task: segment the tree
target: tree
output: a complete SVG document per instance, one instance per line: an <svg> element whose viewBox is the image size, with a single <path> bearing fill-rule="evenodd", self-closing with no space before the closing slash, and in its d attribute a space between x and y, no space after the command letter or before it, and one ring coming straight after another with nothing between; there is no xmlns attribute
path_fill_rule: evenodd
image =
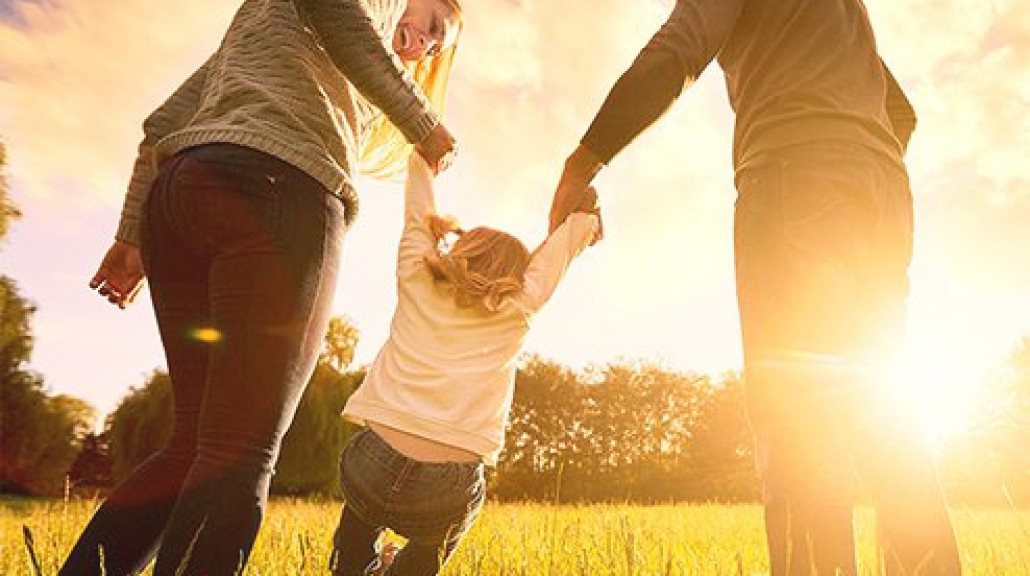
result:
<svg viewBox="0 0 1030 576"><path fill-rule="evenodd" d="M744 414L742 386L731 374L715 384L706 376L668 371L649 363L611 365L579 375L560 365L530 356L518 372L506 446L502 453L491 491L501 499L579 501L751 500L757 496L757 481L754 471L751 434Z"/></svg>
<svg viewBox="0 0 1030 576"><path fill-rule="evenodd" d="M317 493L322 494L334 494L339 486L339 454L354 431L354 426L346 424L341 415L344 404L363 379L364 371L342 373L326 363L319 363L302 397L292 424L283 440L272 488L273 493L296 495Z"/></svg>
<svg viewBox="0 0 1030 576"><path fill-rule="evenodd" d="M1030 435L1030 336L1017 343L1000 373L987 380L982 387L978 400L971 411L972 416L968 433L952 441L944 455L942 467L946 486L952 498L963 503L1026 507L1030 505L1030 461L1025 444Z"/></svg>
<svg viewBox="0 0 1030 576"><path fill-rule="evenodd" d="M113 485L112 464L110 454L110 445L107 435L103 433L98 434L90 433L82 439L82 448L69 469L68 476L71 487L78 490L84 489L93 491L106 489Z"/></svg>
<svg viewBox="0 0 1030 576"><path fill-rule="evenodd" d="M359 330L351 324L347 318L335 317L330 319L324 342L324 346L319 358L319 363L331 366L339 372L345 371L352 363L359 336Z"/></svg>
<svg viewBox="0 0 1030 576"><path fill-rule="evenodd" d="M668 489L660 486L688 457L693 430L704 388L709 384L707 379L689 374L669 372L652 363L609 365L596 377L597 383L589 388L594 409L589 419L595 445L594 452L601 458L596 474L618 480L623 495L612 494L608 497L649 498Z"/></svg>
<svg viewBox="0 0 1030 576"><path fill-rule="evenodd" d="M760 485L754 461L754 443L745 408L745 391L743 382L737 373L726 373L719 382L707 386L692 427L690 460L685 483L690 485L702 499L717 499L723 501L756 501L760 495Z"/></svg>
<svg viewBox="0 0 1030 576"><path fill-rule="evenodd" d="M6 383L13 380L16 374L20 373L30 358L33 346L33 338L31 330L31 318L36 310L34 305L21 297L13 280L5 276L0 276L0 382Z"/></svg>
<svg viewBox="0 0 1030 576"><path fill-rule="evenodd" d="M562 479L566 472L575 475L575 469L584 465L582 434L586 432L579 424L584 412L585 383L568 368L536 356L527 356L517 372L513 404L510 412L505 447L500 456L491 488L495 496L506 499L560 500Z"/></svg>
<svg viewBox="0 0 1030 576"><path fill-rule="evenodd" d="M346 318L335 317L330 319L319 361L299 404L292 423L283 440L272 486L273 493L286 494L334 493L339 485L339 454L354 430L344 422L341 413L347 400L364 378L364 370L347 371L353 360L360 332Z"/></svg>
<svg viewBox="0 0 1030 576"><path fill-rule="evenodd" d="M66 396L51 397L46 393L42 377L26 368L32 349L31 318L36 308L19 296L13 280L0 276L0 493L5 491L32 494L51 494L59 492L64 484L65 474L75 457L82 438L91 428L94 416L93 409L83 401Z"/></svg>
<svg viewBox="0 0 1030 576"><path fill-rule="evenodd" d="M568 490L595 500L665 501L670 500L735 500L755 497L750 431L743 410L742 395L725 382L714 382L708 376L669 370L648 362L609 365L592 377L593 383L587 387L589 409L583 420L592 446L593 464L585 470L581 487Z"/></svg>
<svg viewBox="0 0 1030 576"><path fill-rule="evenodd" d="M115 480L120 481L152 454L163 448L170 439L174 422L171 381L167 373L156 369L150 375L142 388L132 388L108 417L105 426L105 435L109 438L112 473Z"/></svg>
<svg viewBox="0 0 1030 576"><path fill-rule="evenodd" d="M333 317L325 339L326 347L300 401L291 426L283 440L272 486L274 493L298 495L317 492L330 493L338 486L337 462L339 453L352 431L342 420L340 413L346 400L363 379L364 371L342 372L337 368L349 365L353 357L358 331L343 319ZM108 419L106 433L110 440L110 451L114 478L120 480L152 454L167 444L172 432L173 420L171 382L166 372L155 371L142 388L131 390Z"/></svg>
<svg viewBox="0 0 1030 576"><path fill-rule="evenodd" d="M57 492L64 484L64 474L75 455L78 443L90 427L93 416L91 407L79 400L64 396L52 398L45 392L42 377L27 369L33 346L31 319L36 307L19 295L15 282L10 277L0 276L0 492L7 491L41 494ZM11 200L5 172L6 151L0 142L0 241L6 236L11 221L21 216Z"/></svg>
<svg viewBox="0 0 1030 576"><path fill-rule="evenodd" d="M9 225L11 221L17 218L21 215L9 198L9 191L5 173L6 159L6 152L2 143L0 143L0 241L4 238L9 230Z"/></svg>

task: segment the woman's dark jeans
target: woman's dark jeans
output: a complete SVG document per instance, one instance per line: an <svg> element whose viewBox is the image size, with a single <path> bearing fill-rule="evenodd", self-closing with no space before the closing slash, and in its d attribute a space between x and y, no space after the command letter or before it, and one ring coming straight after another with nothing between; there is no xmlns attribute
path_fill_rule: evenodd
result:
<svg viewBox="0 0 1030 576"><path fill-rule="evenodd" d="M314 366L327 328L345 226L343 204L317 181L290 165L255 150L229 145L209 145L187 150L165 163L146 203L142 246L143 256L173 389L175 426L169 444L133 471L100 507L76 544L59 574L75 576L101 574L101 554L107 576L139 573L157 553L155 576L175 574L217 576L239 573L244 567L260 525L280 445Z"/></svg>
<svg viewBox="0 0 1030 576"><path fill-rule="evenodd" d="M478 515L485 498L484 466L480 463L423 463L399 453L371 430L363 429L353 438L341 455L341 478L346 504L334 536L334 550L330 565L334 576L361 576L376 565L376 541L386 527L409 539L397 556L389 572L405 576L431 576L438 573Z"/></svg>

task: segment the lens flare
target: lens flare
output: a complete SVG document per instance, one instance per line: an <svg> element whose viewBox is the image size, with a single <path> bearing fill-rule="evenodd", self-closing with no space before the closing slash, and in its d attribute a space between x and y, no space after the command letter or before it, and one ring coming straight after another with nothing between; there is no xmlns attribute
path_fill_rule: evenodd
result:
<svg viewBox="0 0 1030 576"><path fill-rule="evenodd" d="M924 428L937 443L942 444L955 437L967 433L970 420L970 412L978 397L982 375L986 373L986 367L963 361L966 356L961 350L954 350L946 354L936 350L924 350L910 346L893 370L892 384L902 400L919 407Z"/></svg>
<svg viewBox="0 0 1030 576"><path fill-rule="evenodd" d="M192 329L189 333L189 338L198 341L210 344L213 344L221 341L223 337L222 333L217 329L209 327Z"/></svg>

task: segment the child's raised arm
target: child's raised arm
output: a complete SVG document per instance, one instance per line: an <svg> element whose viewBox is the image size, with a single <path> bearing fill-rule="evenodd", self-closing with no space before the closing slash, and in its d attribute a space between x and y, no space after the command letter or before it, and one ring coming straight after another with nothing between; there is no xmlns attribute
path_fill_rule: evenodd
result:
<svg viewBox="0 0 1030 576"><path fill-rule="evenodd" d="M419 153L414 152L409 155L408 170L405 185L405 226L409 225L412 219L421 220L428 214L436 213L434 183L434 176L429 166Z"/></svg>
<svg viewBox="0 0 1030 576"><path fill-rule="evenodd" d="M436 248L438 239L431 230L428 217L436 212L434 189L434 175L426 162L418 152L412 152L409 158L407 175L405 185L404 222L402 236L399 244L397 272L399 277L405 275L421 263L425 255Z"/></svg>
<svg viewBox="0 0 1030 576"><path fill-rule="evenodd" d="M576 210L568 215L534 252L529 266L525 274L525 302L528 308L533 311L539 310L551 297L558 284L564 276L572 260L594 241L600 231L600 209L597 204L597 191L590 187Z"/></svg>

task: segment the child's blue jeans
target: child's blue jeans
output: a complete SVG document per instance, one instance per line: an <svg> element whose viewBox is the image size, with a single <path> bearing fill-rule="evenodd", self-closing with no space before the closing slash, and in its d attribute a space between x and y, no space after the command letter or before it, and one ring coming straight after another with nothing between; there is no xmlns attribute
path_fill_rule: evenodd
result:
<svg viewBox="0 0 1030 576"><path fill-rule="evenodd" d="M482 463L427 463L414 460L398 452L372 431L366 428L357 433L342 453L340 462L342 487L346 501L334 539L331 568L335 576L359 576L376 567L377 553L376 542L383 530L389 528L409 540L397 556L389 572L409 576L430 576L438 573L478 515L485 498L484 467Z"/></svg>

